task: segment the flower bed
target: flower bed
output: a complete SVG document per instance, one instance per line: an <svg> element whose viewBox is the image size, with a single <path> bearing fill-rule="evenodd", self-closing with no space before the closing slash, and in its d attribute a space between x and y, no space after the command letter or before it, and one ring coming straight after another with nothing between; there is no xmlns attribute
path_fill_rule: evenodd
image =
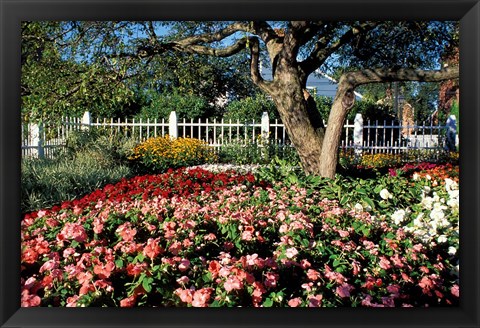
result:
<svg viewBox="0 0 480 328"><path fill-rule="evenodd" d="M421 183L424 191L421 198L409 207L383 209L382 215L359 204L339 205L338 201L325 199L317 189L262 183L250 174L241 175L231 171L216 174L199 168L188 170L180 169L162 174L137 177L107 186L79 200L66 202L51 209L26 214L22 221L22 306L156 306L160 307L179 306L291 306L320 307L355 306L372 306L377 307L457 305L459 300L458 273L458 184L449 178L444 184L431 185L431 181L421 177L414 183ZM388 190L377 195L378 202L388 202Z"/></svg>

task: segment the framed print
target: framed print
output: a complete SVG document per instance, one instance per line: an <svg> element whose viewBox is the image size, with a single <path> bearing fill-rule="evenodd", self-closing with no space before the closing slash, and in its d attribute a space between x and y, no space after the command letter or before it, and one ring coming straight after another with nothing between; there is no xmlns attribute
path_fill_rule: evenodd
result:
<svg viewBox="0 0 480 328"><path fill-rule="evenodd" d="M412 326L479 327L479 153L480 4L475 0L392 1L309 1L128 0L120 1L0 0L1 19L0 194L0 327L200 327L204 326L261 327Z"/></svg>

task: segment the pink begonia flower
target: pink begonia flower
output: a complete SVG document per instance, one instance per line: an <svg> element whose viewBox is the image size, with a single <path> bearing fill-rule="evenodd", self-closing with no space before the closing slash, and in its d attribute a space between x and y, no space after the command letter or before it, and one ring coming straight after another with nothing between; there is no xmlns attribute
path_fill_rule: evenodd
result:
<svg viewBox="0 0 480 328"><path fill-rule="evenodd" d="M68 297L66 301L67 303L66 302L66 307L75 307L77 306L77 302L79 298L79 296L77 295L73 295L75 296Z"/></svg>
<svg viewBox="0 0 480 328"><path fill-rule="evenodd" d="M396 254L389 259L393 262L393 263L395 267L399 268L403 268L404 267L404 263L402 262L406 259L401 256L397 254Z"/></svg>
<svg viewBox="0 0 480 328"><path fill-rule="evenodd" d="M216 278L218 276L221 266L219 262L214 260L209 263L208 270L212 275L213 278Z"/></svg>
<svg viewBox="0 0 480 328"><path fill-rule="evenodd" d="M308 269L307 274L307 278L308 276L309 280L314 281L318 280L320 277L320 273L317 271L312 269Z"/></svg>
<svg viewBox="0 0 480 328"><path fill-rule="evenodd" d="M58 262L57 262L53 260L50 260L46 262L40 267L39 272L42 273L46 271L50 271L58 267Z"/></svg>
<svg viewBox="0 0 480 328"><path fill-rule="evenodd" d="M182 243L178 241L175 241L169 246L168 250L174 255L178 255L180 251L182 248Z"/></svg>
<svg viewBox="0 0 480 328"><path fill-rule="evenodd" d="M308 298L309 304L308 306L311 307L321 307L321 303L323 296L324 295L319 294L318 295L312 296Z"/></svg>
<svg viewBox="0 0 480 328"><path fill-rule="evenodd" d="M183 244L183 246L188 248L189 247L193 245L194 243L189 239L185 239L182 244Z"/></svg>
<svg viewBox="0 0 480 328"><path fill-rule="evenodd" d="M191 262L187 259L182 259L180 262L179 266L178 264L178 269L183 272L189 269L190 263Z"/></svg>
<svg viewBox="0 0 480 328"><path fill-rule="evenodd" d="M233 290L238 290L243 288L243 284L238 277L234 276L228 277L224 284L224 287L227 292L229 292Z"/></svg>
<svg viewBox="0 0 480 328"><path fill-rule="evenodd" d="M337 231L340 236L340 237L345 238L343 237L347 237L349 236L349 232L344 230L339 230Z"/></svg>
<svg viewBox="0 0 480 328"><path fill-rule="evenodd" d="M177 288L174 292L180 298L182 302L189 304L191 304L193 300L193 291L188 289Z"/></svg>
<svg viewBox="0 0 480 328"><path fill-rule="evenodd" d="M264 283L266 287L276 287L279 276L278 274L270 272L269 272L265 274L265 276L266 278Z"/></svg>
<svg viewBox="0 0 480 328"><path fill-rule="evenodd" d="M132 295L131 297L125 298L120 301L120 307L131 307L135 306L136 302L136 295Z"/></svg>
<svg viewBox="0 0 480 328"><path fill-rule="evenodd" d="M393 298L389 297L382 297L382 304L386 307L395 307L395 303Z"/></svg>
<svg viewBox="0 0 480 328"><path fill-rule="evenodd" d="M158 239L149 238L147 241L147 243L143 251L143 254L148 257L152 260L156 257L161 253L163 252L163 251L162 247L158 244Z"/></svg>
<svg viewBox="0 0 480 328"><path fill-rule="evenodd" d="M288 232L288 226L286 224L282 224L279 229L279 232L283 234L287 232Z"/></svg>
<svg viewBox="0 0 480 328"><path fill-rule="evenodd" d="M93 276L90 272L86 271L88 272L79 272L76 276L76 277L80 284L84 285L85 284L90 282L93 277Z"/></svg>
<svg viewBox="0 0 480 328"><path fill-rule="evenodd" d="M459 297L459 286L455 284L456 285L453 285L450 291L453 296L458 297Z"/></svg>
<svg viewBox="0 0 480 328"><path fill-rule="evenodd" d="M95 291L95 286L92 284L87 283L83 285L82 285L79 291L79 295L84 295L89 293Z"/></svg>
<svg viewBox="0 0 480 328"><path fill-rule="evenodd" d="M133 241L134 239L135 234L136 236L137 231L134 227L132 230L131 226L131 222L127 222L121 225L116 229L116 233L120 235L124 241Z"/></svg>
<svg viewBox="0 0 480 328"><path fill-rule="evenodd" d="M288 301L288 305L291 307L297 307L301 305L302 301L302 299L298 297L296 298L291 299Z"/></svg>
<svg viewBox="0 0 480 328"><path fill-rule="evenodd" d="M216 235L212 233L210 233L204 236L204 240L209 241L213 241L217 239Z"/></svg>
<svg viewBox="0 0 480 328"><path fill-rule="evenodd" d="M298 253L297 249L294 247L292 247L287 249L285 255L286 253L287 258L291 258L290 259L296 256Z"/></svg>
<svg viewBox="0 0 480 328"><path fill-rule="evenodd" d="M311 282L307 283L305 283L301 285L301 288L305 289L308 292L310 292L312 288L311 288L313 285L313 283Z"/></svg>
<svg viewBox="0 0 480 328"><path fill-rule="evenodd" d="M398 285L391 285L387 286L387 291L390 293L395 296L399 296L398 295L400 291L400 286Z"/></svg>
<svg viewBox="0 0 480 328"><path fill-rule="evenodd" d="M380 261L379 265L381 269L382 267L382 269L387 270L391 268L391 263L386 257L382 256L380 257Z"/></svg>
<svg viewBox="0 0 480 328"><path fill-rule="evenodd" d="M346 283L345 283L340 286L337 287L335 292L336 292L337 295L343 298L350 297L350 293L354 288L354 287Z"/></svg>
<svg viewBox="0 0 480 328"><path fill-rule="evenodd" d="M76 253L74 252L76 252L74 248L70 247L66 248L63 252L63 257L66 258L70 257L72 255Z"/></svg>
<svg viewBox="0 0 480 328"><path fill-rule="evenodd" d="M108 262L105 264L101 263L94 266L94 273L98 275L101 279L104 279L109 278L112 272L115 268L115 266L114 262Z"/></svg>
<svg viewBox="0 0 480 328"><path fill-rule="evenodd" d="M187 276L183 276L181 277L176 280L178 282L176 283L183 284L183 285L189 282L190 280Z"/></svg>
<svg viewBox="0 0 480 328"><path fill-rule="evenodd" d="M194 296L193 294L192 306L195 307L207 307L208 305L207 303L210 299L213 288L202 288L202 289L195 291Z"/></svg>
<svg viewBox="0 0 480 328"><path fill-rule="evenodd" d="M30 294L28 289L24 289L21 294L21 307L35 307L40 306L41 302L41 298L37 295L33 294Z"/></svg>
<svg viewBox="0 0 480 328"><path fill-rule="evenodd" d="M246 255L246 265L248 266L252 266L256 265L257 260L258 256L259 255L255 253L255 254L250 255Z"/></svg>
<svg viewBox="0 0 480 328"><path fill-rule="evenodd" d="M311 263L307 260L306 259L302 259L300 262L300 264L299 264L302 269L307 269L311 267Z"/></svg>

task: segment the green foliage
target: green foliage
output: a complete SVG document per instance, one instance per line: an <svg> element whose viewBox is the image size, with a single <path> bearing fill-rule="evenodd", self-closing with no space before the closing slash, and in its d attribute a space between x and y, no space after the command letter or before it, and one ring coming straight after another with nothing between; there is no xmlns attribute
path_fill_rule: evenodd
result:
<svg viewBox="0 0 480 328"><path fill-rule="evenodd" d="M227 106L224 115L224 121L228 122L230 120L233 122L239 121L240 123L256 121L254 122L260 122L263 112L268 112L270 119L278 118L278 113L274 104L272 100L268 99L264 94L256 94L255 96L243 98L243 99L231 101Z"/></svg>
<svg viewBox="0 0 480 328"><path fill-rule="evenodd" d="M270 163L271 159L275 157L285 160L291 163L299 163L299 157L295 149L290 146L284 146L271 143L263 146L257 143L246 142L246 143L234 141L223 145L221 147L218 154L218 160L220 163L224 163L240 165L249 164L266 164Z"/></svg>
<svg viewBox="0 0 480 328"><path fill-rule="evenodd" d="M68 140L66 149L53 159L22 159L21 170L21 210L25 212L53 206L65 200L73 200L106 184L115 182L124 177L132 176L135 172L127 164L127 146L133 142L129 140L116 140L93 130L92 132L82 131L72 133Z"/></svg>
<svg viewBox="0 0 480 328"><path fill-rule="evenodd" d="M126 84L115 78L116 74L111 72L102 64L81 62L68 55L68 51L76 51L72 49L63 49L57 44L63 34L63 23L42 21L43 22L22 22L22 63L21 86L21 107L23 119L27 121L50 121L63 116L80 116L87 107L93 115L109 115L116 109L128 103L133 94Z"/></svg>
<svg viewBox="0 0 480 328"><path fill-rule="evenodd" d="M159 94L152 94L149 104L143 107L137 117L144 119L148 119L152 120L157 119L168 119L171 112L176 110L177 117L182 119L184 118L188 120L209 117L213 112L213 107L209 105L206 99L193 94L181 94L176 91Z"/></svg>

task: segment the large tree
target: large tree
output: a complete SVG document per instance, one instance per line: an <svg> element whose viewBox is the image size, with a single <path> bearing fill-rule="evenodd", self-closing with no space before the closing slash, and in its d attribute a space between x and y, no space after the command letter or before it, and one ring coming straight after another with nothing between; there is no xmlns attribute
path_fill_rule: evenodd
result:
<svg viewBox="0 0 480 328"><path fill-rule="evenodd" d="M432 64L432 58L438 57L444 48L458 39L452 37L457 23L447 22L350 22L310 21L270 22L264 21L239 21L235 22L189 22L184 35L161 35L153 22L135 23L144 28L127 46L119 47L108 43L89 58L105 58L105 62L125 63L140 62L147 63L155 58L160 58L167 53L177 52L218 57L244 56L246 49L249 56L250 75L252 82L273 99L290 138L299 154L305 173L333 177L336 169L339 143L345 118L355 101L354 92L357 87L367 84L400 81L434 82L458 78L459 72L457 65L435 70ZM323 126L321 117L312 105L312 98L305 92L307 77L319 68L335 73L338 80L338 88L329 114L327 129ZM272 68L273 80L264 80L260 71L261 53L265 53ZM97 36L101 36L102 24L89 25ZM126 71L135 71L132 65ZM167 27L173 23L160 23Z"/></svg>

